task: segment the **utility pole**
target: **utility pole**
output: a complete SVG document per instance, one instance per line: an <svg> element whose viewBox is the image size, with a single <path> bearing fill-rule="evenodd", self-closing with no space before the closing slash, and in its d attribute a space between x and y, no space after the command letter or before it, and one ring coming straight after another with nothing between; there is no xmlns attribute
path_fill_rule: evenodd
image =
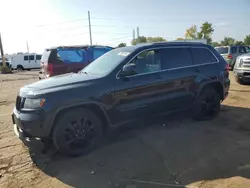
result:
<svg viewBox="0 0 250 188"><path fill-rule="evenodd" d="M92 38L91 27L90 16L90 12L88 10L88 14L89 28L90 41L90 45L92 45Z"/></svg>
<svg viewBox="0 0 250 188"><path fill-rule="evenodd" d="M137 38L140 36L139 31L139 27L137 25Z"/></svg>
<svg viewBox="0 0 250 188"><path fill-rule="evenodd" d="M133 28L133 40L135 40L135 30Z"/></svg>
<svg viewBox="0 0 250 188"><path fill-rule="evenodd" d="M6 66L6 62L5 61L3 48L1 36L1 32L0 34L0 48L2 60L2 66Z"/></svg>

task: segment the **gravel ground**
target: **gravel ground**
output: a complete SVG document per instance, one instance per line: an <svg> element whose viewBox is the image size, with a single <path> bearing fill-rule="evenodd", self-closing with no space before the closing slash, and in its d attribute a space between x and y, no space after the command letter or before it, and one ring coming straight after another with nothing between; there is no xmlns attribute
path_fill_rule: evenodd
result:
<svg viewBox="0 0 250 188"><path fill-rule="evenodd" d="M136 188L185 187L213 188L226 187L250 187L250 85L241 86L231 79L232 83L229 96L223 103L221 112L218 117L211 121L205 122L195 122L183 112L170 117L164 117L144 123L134 124L114 130L108 134L99 147L88 155L76 158L66 158L57 153L53 147L46 153L42 153L42 144L37 141L32 142L30 150L14 135L10 114L14 105L16 95L20 87L38 80L38 72L30 71L11 75L0 75L0 188L39 187L59 187L110 188Z"/></svg>

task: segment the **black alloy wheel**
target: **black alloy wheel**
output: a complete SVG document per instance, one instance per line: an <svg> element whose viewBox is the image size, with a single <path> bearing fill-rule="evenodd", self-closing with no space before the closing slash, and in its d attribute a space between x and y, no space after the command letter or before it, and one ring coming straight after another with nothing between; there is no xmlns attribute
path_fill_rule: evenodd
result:
<svg viewBox="0 0 250 188"><path fill-rule="evenodd" d="M79 110L74 110L67 113L63 115L63 116L58 122L54 131L53 138L55 145L59 151L67 155L76 156L82 155L90 150L95 145L102 135L103 130L102 125L100 120L92 111L85 109L77 109Z"/></svg>
<svg viewBox="0 0 250 188"><path fill-rule="evenodd" d="M206 88L197 99L194 105L194 109L193 110L194 114L193 115L194 119L199 120L208 120L212 119L219 113L220 109L220 97L218 93L212 88Z"/></svg>

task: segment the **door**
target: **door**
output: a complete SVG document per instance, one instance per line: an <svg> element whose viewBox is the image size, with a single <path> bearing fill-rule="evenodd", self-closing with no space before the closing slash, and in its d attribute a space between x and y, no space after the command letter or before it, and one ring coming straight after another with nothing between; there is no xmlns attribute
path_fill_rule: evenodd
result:
<svg viewBox="0 0 250 188"><path fill-rule="evenodd" d="M165 97L161 104L162 108L162 111L167 111L165 110L171 111L175 110L188 109L192 104L194 96L195 88L196 68L193 64L193 58L190 49L187 47L172 47L164 49L164 56L162 65L163 69L167 69L167 71L161 73L164 78L164 83L162 83L162 88L164 88Z"/></svg>
<svg viewBox="0 0 250 188"><path fill-rule="evenodd" d="M219 62L215 55L207 48L192 47L191 50L194 60L195 69L196 69L195 85L196 89L195 90L199 89L200 85L201 87L203 83L206 83L215 80L220 74L221 69L219 65Z"/></svg>
<svg viewBox="0 0 250 188"><path fill-rule="evenodd" d="M40 68L41 67L41 63L40 65L41 61L41 55L38 55L38 53L35 57L35 68Z"/></svg>
<svg viewBox="0 0 250 188"><path fill-rule="evenodd" d="M29 59L29 55L24 55L23 58L23 63L20 63L23 67L25 69L26 69L30 68ZM18 63L18 64L19 64L19 63Z"/></svg>
<svg viewBox="0 0 250 188"><path fill-rule="evenodd" d="M162 88L158 86L162 79L159 75L159 73L162 69L161 68L161 54L162 50L160 49L158 50L148 50L141 53L131 60L128 64L134 64L136 68L134 74L123 78L119 77L115 79L114 97L114 101L113 108L110 115L112 123L116 124L117 123L125 122L139 118L149 116L158 112L155 104L163 97Z"/></svg>
<svg viewBox="0 0 250 188"><path fill-rule="evenodd" d="M28 66L31 70L31 68L36 68L36 66L35 55L30 55L28 56L29 58L29 62Z"/></svg>

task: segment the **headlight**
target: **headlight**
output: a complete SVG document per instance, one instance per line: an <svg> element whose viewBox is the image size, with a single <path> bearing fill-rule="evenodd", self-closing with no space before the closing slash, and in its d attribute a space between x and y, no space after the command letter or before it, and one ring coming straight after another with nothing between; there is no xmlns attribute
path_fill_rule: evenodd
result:
<svg viewBox="0 0 250 188"><path fill-rule="evenodd" d="M243 63L243 59L241 58L239 63L239 67L242 67Z"/></svg>
<svg viewBox="0 0 250 188"><path fill-rule="evenodd" d="M23 108L26 109L36 109L41 107L44 106L45 102L45 99L41 98L43 99L30 99L26 98L24 104Z"/></svg>

